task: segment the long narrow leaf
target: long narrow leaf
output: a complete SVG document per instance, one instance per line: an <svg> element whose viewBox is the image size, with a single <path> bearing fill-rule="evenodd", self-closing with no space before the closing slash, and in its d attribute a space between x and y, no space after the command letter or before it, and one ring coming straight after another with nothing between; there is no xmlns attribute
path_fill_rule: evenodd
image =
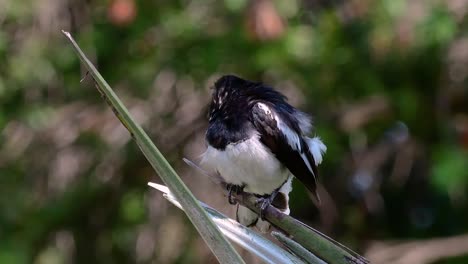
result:
<svg viewBox="0 0 468 264"><path fill-rule="evenodd" d="M205 209L209 213L213 220L227 237L240 246L262 259L265 263L274 264L305 263L303 261L270 241L251 229L250 229L227 217L204 203L200 202ZM148 185L162 192L165 198L179 208L183 210L180 204L166 186L165 186L150 182Z"/></svg>
<svg viewBox="0 0 468 264"><path fill-rule="evenodd" d="M279 232L273 231L271 234L279 241L284 245L292 252L310 264L326 264L325 262L317 257L298 243L287 237L283 234Z"/></svg>
<svg viewBox="0 0 468 264"><path fill-rule="evenodd" d="M330 264L364 264L369 263L368 260L336 241L322 233L308 226L294 218L281 212L273 206L267 206L264 216L266 220L289 235L290 235L292 239L321 259ZM238 198L239 202L255 212L260 213L259 203L256 203L257 198L251 194L241 193Z"/></svg>
<svg viewBox="0 0 468 264"><path fill-rule="evenodd" d="M69 33L62 30L63 33L71 43L78 56L95 80L97 88L106 101L111 107L115 114L130 133L151 165L160 176L164 183L166 184L183 207L185 212L211 250L218 259L220 263L244 263L242 259L218 228L178 176L174 170L167 161L140 126L132 119L130 114L123 104L94 66L87 58Z"/></svg>
<svg viewBox="0 0 468 264"><path fill-rule="evenodd" d="M321 259L330 264L364 264L369 263L368 260L336 241L322 233L310 227L288 215L284 214L272 206L267 206L264 216L266 220L274 225L279 229L290 235L292 239ZM236 200L241 204L258 213L260 212L260 204L256 202L258 198L251 194L243 192L238 195L234 194ZM222 178L217 175L209 173L190 160L184 159L187 164L219 184L223 190L226 190L226 183L222 181Z"/></svg>

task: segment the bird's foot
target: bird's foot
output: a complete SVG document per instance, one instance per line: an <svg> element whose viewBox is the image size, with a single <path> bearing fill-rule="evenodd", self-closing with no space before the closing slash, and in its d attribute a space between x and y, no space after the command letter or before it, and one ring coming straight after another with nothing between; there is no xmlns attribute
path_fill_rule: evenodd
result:
<svg viewBox="0 0 468 264"><path fill-rule="evenodd" d="M276 190L270 195L264 196L260 196L257 200L256 202L258 206L260 203L260 216L261 220L265 220L265 215L267 207L271 205L275 198L278 193L278 190Z"/></svg>
<svg viewBox="0 0 468 264"><path fill-rule="evenodd" d="M235 205L237 202L234 197L233 194L240 194L243 190L244 187L242 186L231 184L227 184L228 196L228 201L231 205Z"/></svg>

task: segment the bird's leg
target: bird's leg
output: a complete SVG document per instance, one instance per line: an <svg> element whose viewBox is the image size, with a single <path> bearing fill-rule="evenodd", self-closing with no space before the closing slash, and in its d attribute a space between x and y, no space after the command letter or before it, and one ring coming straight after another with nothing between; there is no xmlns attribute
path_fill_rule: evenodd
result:
<svg viewBox="0 0 468 264"><path fill-rule="evenodd" d="M266 219L264 218L267 207L272 204L276 196L279 192L279 188L275 190L270 195L266 196L262 196L257 199L257 204L260 204L260 217L263 221L264 220Z"/></svg>
<svg viewBox="0 0 468 264"><path fill-rule="evenodd" d="M237 203L233 196L233 193L238 194L242 192L244 187L242 186L231 184L227 184L228 196L228 202L233 205L235 205Z"/></svg>

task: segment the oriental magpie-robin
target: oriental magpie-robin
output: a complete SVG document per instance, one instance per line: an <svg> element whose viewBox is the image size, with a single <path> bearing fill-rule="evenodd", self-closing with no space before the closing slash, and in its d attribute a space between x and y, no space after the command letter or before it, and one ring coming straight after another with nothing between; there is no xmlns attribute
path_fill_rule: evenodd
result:
<svg viewBox="0 0 468 264"><path fill-rule="evenodd" d="M317 166L322 160L326 147L318 137L307 137L312 127L310 117L287 103L286 97L272 88L262 83L249 81L232 75L225 75L215 82L209 116L209 125L206 135L207 149L203 155L201 163L206 169L218 172L228 185L229 192L242 190L256 195L262 203L262 209L271 204L288 215L290 211L288 204L291 188L292 175L297 178L319 199L316 189L317 171ZM261 232L266 232L270 226L268 222L264 221L254 212L244 207L238 205L236 217L239 222L247 226L256 226ZM231 195L228 202L233 203Z"/></svg>

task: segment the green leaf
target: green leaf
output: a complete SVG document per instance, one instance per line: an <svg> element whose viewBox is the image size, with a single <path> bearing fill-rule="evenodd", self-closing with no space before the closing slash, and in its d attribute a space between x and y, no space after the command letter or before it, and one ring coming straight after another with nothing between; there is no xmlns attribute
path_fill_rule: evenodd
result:
<svg viewBox="0 0 468 264"><path fill-rule="evenodd" d="M292 217L281 212L273 206L268 206L263 210L263 215L266 220L287 234L292 239L299 244L306 250L312 253L326 262L332 264L367 264L369 261L338 242ZM242 192L239 194L232 194L237 202L260 215L261 203L258 203L258 197L250 193ZM205 171L200 167L191 161L184 159L186 163L199 171L199 172L217 182L222 186L222 189L226 190L226 183L220 178Z"/></svg>
<svg viewBox="0 0 468 264"><path fill-rule="evenodd" d="M273 236L295 254L305 260L307 263L312 264L324 264L325 262L300 245L300 244L287 237L283 234L279 232L273 231L272 234Z"/></svg>
<svg viewBox="0 0 468 264"><path fill-rule="evenodd" d="M230 243L224 236L211 219L207 213L198 202L171 166L143 130L132 118L129 112L108 84L89 60L72 37L70 33L62 30L63 34L65 35L72 45L80 59L94 79L96 83L96 87L102 96L112 109L121 122L127 129L149 162L180 203L188 217L216 257L220 263L245 263Z"/></svg>
<svg viewBox="0 0 468 264"><path fill-rule="evenodd" d="M251 229L250 229L227 217L216 210L203 203L200 202L224 234L234 242L246 250L262 259L266 263L277 264L286 263L284 264L295 263L304 263L303 261L278 246ZM148 185L162 192L165 198L179 208L183 210L180 204L166 186L161 185L149 182ZM322 262L314 262L317 263L324 263Z"/></svg>

